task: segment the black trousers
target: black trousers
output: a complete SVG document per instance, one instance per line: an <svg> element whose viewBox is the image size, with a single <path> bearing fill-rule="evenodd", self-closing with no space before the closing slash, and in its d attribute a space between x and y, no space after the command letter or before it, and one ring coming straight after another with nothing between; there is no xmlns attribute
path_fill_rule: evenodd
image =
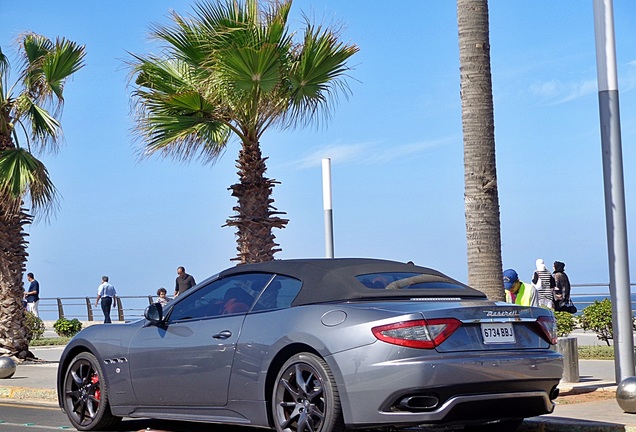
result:
<svg viewBox="0 0 636 432"><path fill-rule="evenodd" d="M101 300L101 308L103 312L104 316L104 323L112 323L110 316L111 309L113 300L112 297L102 297Z"/></svg>

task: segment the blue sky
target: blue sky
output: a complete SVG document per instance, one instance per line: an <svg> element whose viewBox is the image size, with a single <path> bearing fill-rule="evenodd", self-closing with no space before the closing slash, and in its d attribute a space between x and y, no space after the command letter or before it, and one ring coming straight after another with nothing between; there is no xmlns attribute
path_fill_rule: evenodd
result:
<svg viewBox="0 0 636 432"><path fill-rule="evenodd" d="M275 206L291 219L286 229L274 231L283 250L276 258L321 257L325 255L322 198L321 158L332 158L335 253L336 257L365 256L416 262L442 271L464 282L467 277L463 191L463 158L456 13L454 0L377 2L357 0L295 0L290 28L301 30L303 13L319 22L344 22L343 38L361 47L352 62L351 98L341 98L330 121L318 127L281 131L271 129L260 141L268 164L267 175L281 182L274 190ZM182 265L199 281L231 265L236 246L233 229L222 227L236 203L226 188L237 181L234 165L239 146L233 142L215 166L152 158L141 161L135 156L140 144L134 141L127 67L128 53L146 53L158 50L148 38L150 23L167 23L169 10L189 14L193 2L181 0L116 0L105 2L35 0L30 2L3 2L0 12L0 46L6 52L22 31L33 31L50 37L63 36L87 46L86 66L67 85L62 122L66 141L59 154L42 156L62 197L55 219L29 227L29 268L40 281L44 297L93 295L102 275L108 274L121 295L148 295L161 286L173 289L177 266ZM608 273L592 1L490 0L491 47L503 260L505 268L514 267L525 280L531 276L536 258L564 261L572 283L607 283ZM636 114L636 3L617 0L614 5L629 240L635 238L634 221Z"/></svg>

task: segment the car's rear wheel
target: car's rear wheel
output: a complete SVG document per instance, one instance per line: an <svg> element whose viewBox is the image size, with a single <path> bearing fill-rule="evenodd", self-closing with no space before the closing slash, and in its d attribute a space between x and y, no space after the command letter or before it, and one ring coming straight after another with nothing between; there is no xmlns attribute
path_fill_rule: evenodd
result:
<svg viewBox="0 0 636 432"><path fill-rule="evenodd" d="M272 412L276 430L280 432L338 432L344 430L344 426L339 395L335 381L329 367L323 359L311 353L299 353L287 360L278 373L273 390L272 405Z"/></svg>
<svg viewBox="0 0 636 432"><path fill-rule="evenodd" d="M95 356L86 351L75 356L67 368L64 378L63 394L63 408L74 427L78 430L98 430L108 428L121 419L112 415L108 400L108 392L102 380L103 375L101 367Z"/></svg>

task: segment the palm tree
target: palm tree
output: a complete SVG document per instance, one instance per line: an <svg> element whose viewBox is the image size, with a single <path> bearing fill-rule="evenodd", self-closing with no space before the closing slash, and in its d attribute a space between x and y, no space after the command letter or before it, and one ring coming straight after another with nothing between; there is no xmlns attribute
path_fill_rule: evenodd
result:
<svg viewBox="0 0 636 432"><path fill-rule="evenodd" d="M143 155L148 156L156 153L182 160L197 158L204 162L214 163L223 153L232 138L238 138L241 147L236 164L240 181L229 188L238 201L234 215L227 220L227 225L237 229L237 257L232 259L242 262L258 262L272 260L274 254L280 250L272 232L273 228L284 228L287 222L273 206L272 190L277 181L265 177L267 159L261 154L260 139L269 126L285 128L307 124L317 119L320 114L328 115L331 101L335 101L338 91L348 97L349 89L345 80L348 71L347 60L359 50L357 46L340 42L336 30L306 23L303 37L298 42L287 27L292 0L268 2L266 8L259 8L257 0L223 0L214 3L203 1L195 4L193 16L184 17L173 12L171 26L156 26L150 33L164 45L162 55L135 56L131 64L136 86L133 95L136 111L136 132L143 142Z"/></svg>
<svg viewBox="0 0 636 432"><path fill-rule="evenodd" d="M465 209L468 264L468 283L484 292L491 300L504 300L504 293L502 281L502 269L499 208L495 154L494 121L490 59L488 4L487 0L457 0L458 26L460 57L460 80L464 145Z"/></svg>
<svg viewBox="0 0 636 432"><path fill-rule="evenodd" d="M56 190L51 181L46 167L33 154L57 149L61 134L61 128L57 117L61 112L64 86L67 78L82 67L85 54L84 47L65 39L50 40L33 32L20 36L19 53L22 65L17 81L9 87L10 63L0 49L0 246L3 252L0 256L0 351L26 357L28 348L28 341L26 335L24 308L22 302L24 292L22 278L27 257L25 225L32 222L32 215L49 215L56 205ZM26 145L21 145L21 137Z"/></svg>

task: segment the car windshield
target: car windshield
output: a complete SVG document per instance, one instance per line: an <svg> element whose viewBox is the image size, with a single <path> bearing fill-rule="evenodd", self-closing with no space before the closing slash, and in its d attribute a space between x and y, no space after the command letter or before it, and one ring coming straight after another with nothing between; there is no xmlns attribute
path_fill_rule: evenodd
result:
<svg viewBox="0 0 636 432"><path fill-rule="evenodd" d="M380 273L374 273L359 275L355 278L367 288L392 290L397 289L463 289L463 286L445 278L437 275L419 273L403 272L384 272Z"/></svg>

